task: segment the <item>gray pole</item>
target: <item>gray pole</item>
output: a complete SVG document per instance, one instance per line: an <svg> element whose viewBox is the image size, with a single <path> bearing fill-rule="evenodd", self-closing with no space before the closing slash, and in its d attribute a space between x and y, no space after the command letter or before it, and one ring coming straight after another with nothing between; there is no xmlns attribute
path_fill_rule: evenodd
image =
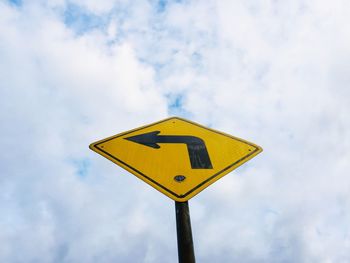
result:
<svg viewBox="0 0 350 263"><path fill-rule="evenodd" d="M179 263L195 263L195 259L193 242L192 235L190 217L189 210L188 201L184 202L179 202L175 201L176 217L177 234L178 252Z"/></svg>

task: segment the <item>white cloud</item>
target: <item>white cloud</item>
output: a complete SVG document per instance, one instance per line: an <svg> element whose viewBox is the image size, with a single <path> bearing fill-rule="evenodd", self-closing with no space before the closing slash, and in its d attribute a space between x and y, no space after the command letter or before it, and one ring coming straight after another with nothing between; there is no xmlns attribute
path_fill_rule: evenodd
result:
<svg viewBox="0 0 350 263"><path fill-rule="evenodd" d="M203 262L349 262L350 183L347 177L349 153L349 74L350 34L346 26L349 22L349 3L340 0L331 3L319 1L308 2L298 1L277 2L199 1L168 2L160 11L155 1L138 1L134 4L122 1L70 1L22 3L18 6L4 2L0 2L0 93L1 147L0 207L3 215L0 221L0 261L9 262L176 262L176 241L173 203L140 181L88 150L88 144L95 140L163 118L173 111L212 127L255 142L265 149L261 155L208 188L190 201L197 260ZM80 11L75 15L84 17L78 27L65 21L65 11L72 3ZM93 16L104 25L84 28L85 18Z"/></svg>

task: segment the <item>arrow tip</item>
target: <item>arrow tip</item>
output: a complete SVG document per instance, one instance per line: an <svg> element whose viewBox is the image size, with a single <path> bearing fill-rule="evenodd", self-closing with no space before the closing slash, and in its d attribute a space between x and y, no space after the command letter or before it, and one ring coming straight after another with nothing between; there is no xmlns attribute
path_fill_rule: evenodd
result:
<svg viewBox="0 0 350 263"><path fill-rule="evenodd" d="M124 139L134 142L139 144L157 149L161 147L157 144L157 135L161 132L159 131L154 131L152 132L146 133L133 136L125 138Z"/></svg>

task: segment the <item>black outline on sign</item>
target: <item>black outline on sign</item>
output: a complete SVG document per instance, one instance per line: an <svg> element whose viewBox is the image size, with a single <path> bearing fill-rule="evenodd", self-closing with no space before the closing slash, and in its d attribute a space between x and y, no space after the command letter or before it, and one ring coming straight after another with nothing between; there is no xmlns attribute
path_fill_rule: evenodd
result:
<svg viewBox="0 0 350 263"><path fill-rule="evenodd" d="M178 198L184 198L196 190L222 173L231 168L237 164L248 158L259 150L259 148L252 144L246 141L240 139L218 131L214 130L193 122L177 117L173 117L148 125L129 131L110 137L92 144L91 148L95 147L106 155L125 166L134 171L149 181L153 183L163 189L167 192ZM210 177L193 188L189 191L182 195L177 194L155 181L151 178L140 171L131 166L119 159L105 151L99 145L109 141L126 135L158 124L167 121L171 120L176 119L192 124L210 131L227 137L231 139L234 139L247 144L255 148L255 150L250 152L249 154L236 161L222 170L216 173Z"/></svg>

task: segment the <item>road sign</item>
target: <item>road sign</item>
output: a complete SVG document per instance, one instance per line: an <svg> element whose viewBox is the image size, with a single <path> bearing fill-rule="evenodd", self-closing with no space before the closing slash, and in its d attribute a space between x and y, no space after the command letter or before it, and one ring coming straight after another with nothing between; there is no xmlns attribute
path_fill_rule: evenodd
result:
<svg viewBox="0 0 350 263"><path fill-rule="evenodd" d="M173 117L92 143L90 148L133 174L169 197L173 200L183 202L188 200L207 187L222 177L261 152L263 148L249 142L178 117Z"/></svg>

